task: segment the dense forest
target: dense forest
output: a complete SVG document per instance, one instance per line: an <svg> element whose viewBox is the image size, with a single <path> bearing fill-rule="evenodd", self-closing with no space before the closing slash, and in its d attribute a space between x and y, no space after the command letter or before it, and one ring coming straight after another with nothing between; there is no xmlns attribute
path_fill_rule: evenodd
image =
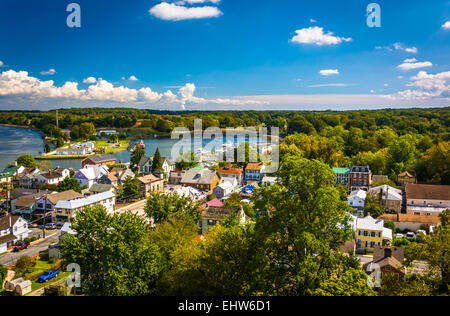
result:
<svg viewBox="0 0 450 316"><path fill-rule="evenodd" d="M222 128L228 127L271 126L279 127L285 143L282 150L293 150L293 145L305 158L321 160L331 166L349 166L353 164L370 165L373 174L385 174L394 179L396 174L406 171L416 174L419 181L433 182L445 184L450 184L450 161L449 157L450 139L450 107L434 109L396 109L349 111L323 111L319 112L299 111L222 111L200 112L175 112L120 108L97 108L63 109L59 110L59 128L72 130L72 138L78 138L84 135L78 131L91 122L96 129L115 128L130 136L158 133L168 133L175 127L182 126L193 129L194 119L202 119L204 127L216 126ZM39 112L7 111L0 113L0 123L34 127L48 134L55 133L56 111Z"/></svg>

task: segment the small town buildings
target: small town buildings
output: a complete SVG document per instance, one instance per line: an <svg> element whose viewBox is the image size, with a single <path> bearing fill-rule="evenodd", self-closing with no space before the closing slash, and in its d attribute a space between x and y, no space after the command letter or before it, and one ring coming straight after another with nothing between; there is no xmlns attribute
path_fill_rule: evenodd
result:
<svg viewBox="0 0 450 316"><path fill-rule="evenodd" d="M36 167L34 168L25 168L23 172L20 174L19 179L19 185L24 188L33 188L34 184L34 176L38 174L41 171Z"/></svg>
<svg viewBox="0 0 450 316"><path fill-rule="evenodd" d="M177 171L173 170L175 171L170 172L169 183L173 185L177 185L181 184L181 181L185 173L184 171Z"/></svg>
<svg viewBox="0 0 450 316"><path fill-rule="evenodd" d="M356 190L358 191L354 191L347 197L348 205L353 208L357 210L361 210L363 209L365 205L365 201L367 196L367 192L363 190Z"/></svg>
<svg viewBox="0 0 450 316"><path fill-rule="evenodd" d="M388 185L383 185L369 189L369 194L379 199L384 206L386 210L391 210L400 213L402 209L403 197L402 191L398 189L392 187Z"/></svg>
<svg viewBox="0 0 450 316"><path fill-rule="evenodd" d="M33 196L25 196L18 198L15 202L12 207L12 213L15 215L22 216L27 219L31 219L34 211L37 200L38 199Z"/></svg>
<svg viewBox="0 0 450 316"><path fill-rule="evenodd" d="M19 278L12 281L7 281L5 284L5 290L9 292L14 292L21 296L23 296L31 292L32 290L32 282L29 280L24 280L23 278Z"/></svg>
<svg viewBox="0 0 450 316"><path fill-rule="evenodd" d="M59 156L84 156L92 153L94 151L89 146L73 145L75 146L59 148L55 151L54 155Z"/></svg>
<svg viewBox="0 0 450 316"><path fill-rule="evenodd" d="M416 183L416 179L415 176L410 173L406 171L398 175L397 176L397 184L404 188L406 187L406 184L414 184Z"/></svg>
<svg viewBox="0 0 450 316"><path fill-rule="evenodd" d="M116 159L113 155L107 154L103 154L105 155L100 155L89 157L83 160L82 162L82 166L83 168L88 165L108 166L115 165L117 160Z"/></svg>
<svg viewBox="0 0 450 316"><path fill-rule="evenodd" d="M99 130L101 131L97 131L96 136L101 137L103 137L103 134L105 137L109 137L113 135L118 135L119 133L115 130Z"/></svg>
<svg viewBox="0 0 450 316"><path fill-rule="evenodd" d="M57 167L59 168L50 169L49 171L45 172L41 172L35 175L34 178L34 182L35 186L40 187L44 186L45 185L57 185L62 182L65 178L70 177L70 171L67 169Z"/></svg>
<svg viewBox="0 0 450 316"><path fill-rule="evenodd" d="M403 264L404 258L404 249L400 247L382 247L378 245L374 247L374 251L373 258L372 262L365 263L362 269L369 273L370 273L376 269L380 271L382 275L387 273L391 274L395 274L399 276L404 276L406 273L406 269Z"/></svg>
<svg viewBox="0 0 450 316"><path fill-rule="evenodd" d="M62 225L67 222L71 223L76 215L77 211L87 207L93 207L97 205L100 205L104 207L108 213L113 213L116 200L116 195L112 192L109 191L82 198L69 200L61 200L55 205L54 209L55 209L52 215L52 221L58 225Z"/></svg>
<svg viewBox="0 0 450 316"><path fill-rule="evenodd" d="M207 193L204 192L196 188L192 187L185 187L177 185L178 186L169 185L168 188L168 193L175 194L176 194L180 197L188 198L194 201L204 201L207 197Z"/></svg>
<svg viewBox="0 0 450 316"><path fill-rule="evenodd" d="M93 184L98 182L101 178L109 173L107 166L99 165L86 165L86 166L79 170L75 173L74 178L79 181L82 188L86 186L89 189Z"/></svg>
<svg viewBox="0 0 450 316"><path fill-rule="evenodd" d="M215 226L216 225L230 216L230 214L235 210L226 208L219 207L215 207L211 206L212 207L208 207L202 212L200 222L199 220L198 226L200 227L199 234L201 235L205 235L211 227Z"/></svg>
<svg viewBox="0 0 450 316"><path fill-rule="evenodd" d="M264 176L261 182L263 186L264 185L271 186L275 184L276 182L277 184L278 179L279 178L275 177Z"/></svg>
<svg viewBox="0 0 450 316"><path fill-rule="evenodd" d="M392 240L392 230L384 227L384 220L380 219L375 219L370 216L362 218L353 217L354 220L352 225L354 230L356 234L356 246L357 250L373 251L375 246L383 246L383 242Z"/></svg>
<svg viewBox="0 0 450 316"><path fill-rule="evenodd" d="M262 163L249 163L245 169L245 181L248 183L253 181L254 182L261 183L262 178L265 167L264 163L260 162Z"/></svg>
<svg viewBox="0 0 450 316"><path fill-rule="evenodd" d="M443 211L450 208L450 185L437 185L415 184L407 183L405 188L406 200L406 213L412 215L438 216Z"/></svg>
<svg viewBox="0 0 450 316"><path fill-rule="evenodd" d="M14 178L15 179L18 179L25 169L23 166L18 166L16 161L15 164L11 164L5 167L0 174L0 183L12 182Z"/></svg>
<svg viewBox="0 0 450 316"><path fill-rule="evenodd" d="M102 184L97 183L93 184L89 190L88 196L89 195L91 195L105 192L109 191L114 192L115 188L110 184Z"/></svg>
<svg viewBox="0 0 450 316"><path fill-rule="evenodd" d="M110 184L114 186L116 188L125 181L128 177L135 178L135 176L134 172L127 168L113 168L111 171L103 175L99 178L97 182L101 184Z"/></svg>
<svg viewBox="0 0 450 316"><path fill-rule="evenodd" d="M219 173L220 173L223 180L230 179L235 179L239 185L242 185L243 183L243 170L239 168L236 168L228 166L227 167L221 168L219 169Z"/></svg>
<svg viewBox="0 0 450 316"><path fill-rule="evenodd" d="M422 229L426 226L431 227L437 227L440 223L440 217L431 215L431 216L420 215L402 214L383 214L381 218L385 221L392 221L397 229L403 230L407 230L415 232L418 230Z"/></svg>
<svg viewBox="0 0 450 316"><path fill-rule="evenodd" d="M350 173L350 191L354 191L361 190L368 191L370 187L371 184L372 174L369 166L352 166Z"/></svg>
<svg viewBox="0 0 450 316"><path fill-rule="evenodd" d="M68 191L61 192L48 195L40 198L36 203L36 212L48 214L49 213L53 213L58 202L63 201L68 201L83 198L83 195L79 194L79 193L72 190L68 190Z"/></svg>
<svg viewBox="0 0 450 316"><path fill-rule="evenodd" d="M218 199L216 198L203 204L202 205L203 209L204 208L214 207L219 208L223 206L223 203Z"/></svg>
<svg viewBox="0 0 450 316"><path fill-rule="evenodd" d="M22 240L28 237L29 232L27 223L22 217L10 215L8 214L0 218L0 254L5 252L11 247L18 241Z"/></svg>
<svg viewBox="0 0 450 316"><path fill-rule="evenodd" d="M230 195L234 192L237 185L236 179L233 178L232 181L226 181L222 180L222 182L217 186L213 189L213 194L219 199L221 199Z"/></svg>
<svg viewBox="0 0 450 316"><path fill-rule="evenodd" d="M181 180L180 184L184 186L191 186L203 191L210 192L220 183L220 179L216 171L207 169L197 170L191 169L186 171L183 176Z"/></svg>
<svg viewBox="0 0 450 316"><path fill-rule="evenodd" d="M138 180L140 184L140 189L144 197L148 197L154 192L164 192L164 180L151 174L141 177L139 177Z"/></svg>
<svg viewBox="0 0 450 316"><path fill-rule="evenodd" d="M143 156L138 164L139 172L139 174L144 175L149 174L155 171L157 171L152 169L153 165L153 157ZM175 170L175 164L171 162L168 158L164 157L162 157L162 169L164 176L164 178L169 179L171 175L171 172Z"/></svg>
<svg viewBox="0 0 450 316"><path fill-rule="evenodd" d="M336 174L335 184L338 185L342 185L347 188L348 191L350 187L350 176L351 168L346 168L344 167L340 168L334 167L333 170Z"/></svg>

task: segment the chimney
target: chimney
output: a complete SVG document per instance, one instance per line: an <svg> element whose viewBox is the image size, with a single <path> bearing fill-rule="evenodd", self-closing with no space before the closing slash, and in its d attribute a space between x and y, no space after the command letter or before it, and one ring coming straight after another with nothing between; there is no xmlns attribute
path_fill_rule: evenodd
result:
<svg viewBox="0 0 450 316"><path fill-rule="evenodd" d="M12 227L12 218L10 214L9 217L9 227Z"/></svg>
<svg viewBox="0 0 450 316"><path fill-rule="evenodd" d="M392 257L392 248L390 247L385 247L384 250L384 257L387 258Z"/></svg>

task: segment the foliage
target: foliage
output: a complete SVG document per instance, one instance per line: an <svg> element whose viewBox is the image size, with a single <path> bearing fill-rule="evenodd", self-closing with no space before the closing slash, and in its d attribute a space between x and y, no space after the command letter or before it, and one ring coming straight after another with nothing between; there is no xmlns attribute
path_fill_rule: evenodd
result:
<svg viewBox="0 0 450 316"><path fill-rule="evenodd" d="M137 199L141 197L140 186L140 184L137 178L128 176L123 182L122 185L122 193L121 197L128 200Z"/></svg>
<svg viewBox="0 0 450 316"><path fill-rule="evenodd" d="M58 186L58 192L62 192L70 190L80 193L82 192L82 189L80 183L77 179L70 177L66 177Z"/></svg>
<svg viewBox="0 0 450 316"><path fill-rule="evenodd" d="M370 195L372 194L367 194L365 201L364 211L367 216L370 212L370 217L377 218L384 214L385 211L383 206L381 205L381 201L377 197Z"/></svg>
<svg viewBox="0 0 450 316"><path fill-rule="evenodd" d="M1 290L4 281L5 281L7 274L8 270L4 266L0 264L0 288Z"/></svg>
<svg viewBox="0 0 450 316"><path fill-rule="evenodd" d="M188 198L178 196L177 194L164 195L160 193L154 192L147 200L145 211L148 217L154 220L155 223L159 224L173 218L181 219L185 219L196 224L202 211L201 204Z"/></svg>
<svg viewBox="0 0 450 316"><path fill-rule="evenodd" d="M125 296L148 295L154 293L155 285L160 269L161 255L157 246L148 242L150 230L148 225L144 219L136 215L129 213L109 215L103 207L97 206L93 208L87 208L79 211L71 229L76 231L77 235L68 235L60 241L63 259L68 263L75 262L81 266L82 287L87 295L98 296Z"/></svg>
<svg viewBox="0 0 450 316"><path fill-rule="evenodd" d="M320 284L319 288L315 289L312 293L313 296L376 296L377 294L374 290L367 285L367 274L361 270L350 269L345 271L342 276L338 277L327 279Z"/></svg>
<svg viewBox="0 0 450 316"><path fill-rule="evenodd" d="M34 158L31 154L26 154L19 156L16 161L19 166L22 166L28 168L32 168L36 166L37 164L36 160Z"/></svg>
<svg viewBox="0 0 450 316"><path fill-rule="evenodd" d="M435 289L435 282L431 278L422 276L418 274L408 274L404 276L400 276L395 274L383 274L382 282L380 291L382 296L430 296Z"/></svg>
<svg viewBox="0 0 450 316"><path fill-rule="evenodd" d="M155 154L153 158L152 170L155 171L164 169L163 168L163 163L162 158L160 153L159 148L157 148Z"/></svg>
<svg viewBox="0 0 450 316"><path fill-rule="evenodd" d="M133 166L135 170L140 161L145 155L145 149L139 146L137 146L133 151L131 154L130 160L131 166Z"/></svg>
<svg viewBox="0 0 450 316"><path fill-rule="evenodd" d="M28 256L21 256L17 261L14 268L15 272L19 275L22 276L30 272L34 266L35 265L35 261L33 260Z"/></svg>

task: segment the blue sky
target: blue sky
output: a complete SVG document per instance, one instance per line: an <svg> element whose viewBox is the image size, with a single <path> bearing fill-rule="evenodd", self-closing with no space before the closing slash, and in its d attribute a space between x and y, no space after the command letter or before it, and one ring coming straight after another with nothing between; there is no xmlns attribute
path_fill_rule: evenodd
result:
<svg viewBox="0 0 450 316"><path fill-rule="evenodd" d="M157 109L338 109L425 106L450 106L450 0L420 1L416 0L376 1L381 7L381 28L369 28L366 23L366 7L372 1L233 0L128 1L78 0L81 10L81 28L68 28L66 6L72 1L36 0L0 0L0 109L42 109L72 106L128 106Z"/></svg>

